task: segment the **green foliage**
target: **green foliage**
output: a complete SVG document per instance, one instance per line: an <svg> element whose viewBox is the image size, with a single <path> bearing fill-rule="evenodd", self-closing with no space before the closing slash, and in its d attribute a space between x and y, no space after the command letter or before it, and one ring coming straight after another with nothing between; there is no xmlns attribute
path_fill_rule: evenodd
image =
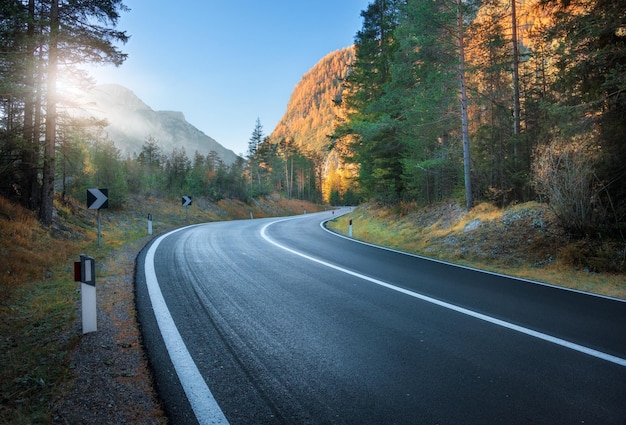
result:
<svg viewBox="0 0 626 425"><path fill-rule="evenodd" d="M129 192L127 176L127 167L123 161L119 150L112 141L106 139L90 141L80 140L68 145L62 149L63 154L61 164L63 170L64 192L77 199L85 199L87 188L109 188L109 207L118 208L122 206Z"/></svg>
<svg viewBox="0 0 626 425"><path fill-rule="evenodd" d="M530 162L528 151L529 139L528 135L514 135L514 115L511 108L513 76L511 70L513 60L509 26L510 11L502 7L503 2L489 1L484 4L480 14L469 29L468 37L475 42L471 44L468 54L469 75L468 84L473 92L477 94L473 100L479 112L474 114L473 150L475 191L483 198L503 206L513 201L526 200Z"/></svg>
<svg viewBox="0 0 626 425"><path fill-rule="evenodd" d="M612 223L626 220L626 167L626 145L622 139L626 131L626 96L626 19L623 2L619 0L598 1L577 0L561 4L546 3L545 8L554 19L554 24L543 34L547 43L552 43L556 46L553 53L557 71L553 88L560 94L557 106L566 110L571 119L563 123L586 133L591 128L599 130L598 140L603 152L595 170L597 177L605 186L604 201L614 203L616 208L609 219Z"/></svg>
<svg viewBox="0 0 626 425"><path fill-rule="evenodd" d="M626 146L621 139L626 130L626 96L626 18L620 1L577 0L569 2L542 2L540 9L533 8L529 2L520 2L517 21L512 24L509 1L489 0L480 4L450 0L396 2L379 0L373 2L362 12L363 26L355 38L356 59L345 83L340 115L334 135L334 147L346 146L343 159L355 164L362 195L387 203L402 201L432 202L456 195L462 190L461 181L472 182L465 190L467 194L503 205L535 198L538 165L543 155L532 155L557 140L573 140L580 134L593 134L596 158L587 174L594 176L594 188L586 198L584 210L593 211L595 218L583 225L588 230L604 226L619 227L626 217ZM555 182L568 173L565 169L556 167ZM518 38L512 43L511 24L517 25ZM467 88L467 102L460 93L459 86ZM519 102L514 102L514 87L519 94ZM460 110L467 111L467 119L461 119ZM471 138L471 158L466 148Z"/></svg>
<svg viewBox="0 0 626 425"><path fill-rule="evenodd" d="M61 90L65 83L88 85L92 82L79 66L96 63L120 65L127 56L118 49L118 43L125 43L129 38L126 33L115 29L121 13L128 10L121 0L33 1L8 0L0 3L0 97L3 101L0 116L0 173L9 165L13 172L2 174L5 185L0 186L0 194L6 195L33 209L39 209L41 221L51 225L54 193L55 186L62 186L65 193L67 167L77 167L72 162L78 151L71 146L84 138L83 127L66 118L64 112L67 106L76 107L74 98ZM62 149L62 165L57 168L55 151ZM56 182L59 169L63 177L62 185Z"/></svg>
<svg viewBox="0 0 626 425"><path fill-rule="evenodd" d="M375 198L384 203L408 202L429 203L460 194L463 180L468 181L465 148L471 138L471 195L503 205L535 198L539 157L532 154L560 140L571 141L579 134L592 134L597 149L590 173L594 176L594 189L587 206L596 216L586 227L622 227L626 217L626 144L622 142L626 129L626 19L621 1L574 0L566 2L542 1L537 9L526 1L519 2L518 22L512 23L508 0L485 0L476 12L476 2L403 0L373 0L362 13L363 25L355 37L355 46L328 55L303 77L289 102L287 112L270 137L265 137L259 119L251 136L247 160L228 167L211 157L183 151L161 152L157 141L149 138L138 156L122 159L113 147L59 115L57 129L57 189L82 196L89 184L114 188L113 206L129 192L178 197L182 193L243 199L278 192L290 198L320 200L323 186L325 195L344 203L347 191L367 199ZM0 191L35 209L39 207L40 171L45 160L41 144L45 105L36 93L44 93L51 42L51 25L48 5L35 1L35 11L28 10L25 2L10 0L0 5L0 93L12 93L0 103ZM55 42L62 56L60 65L74 61L120 63L124 58L113 42L128 40L125 33L113 30L124 7L120 0L61 2L60 36ZM467 120L460 120L459 76L465 75ZM71 20L77 16L95 18L98 25L81 28L85 20ZM513 87L520 88L520 109L513 105ZM328 146L334 148L333 173L329 172ZM520 36L514 46L511 36L511 24L515 24ZM465 42L465 61L460 56L461 40ZM92 122L93 133L103 124Z"/></svg>
<svg viewBox="0 0 626 425"><path fill-rule="evenodd" d="M386 85L391 81L392 74L391 69L397 46L393 33L398 23L400 1L378 0L371 3L363 13L363 29L356 34L355 41L356 59L346 80L346 88L343 106L347 112L347 121L339 125L333 136L337 138L352 136L349 143L350 156L343 159L359 164L358 175L359 185L365 196L376 198L385 203L391 203L399 200L403 191L402 164L405 148L397 137L398 113L388 99L384 97Z"/></svg>
<svg viewBox="0 0 626 425"><path fill-rule="evenodd" d="M248 156L253 157L256 153L259 147L262 142L264 137L262 124L261 123L260 118L257 118L256 124L252 134L249 140L248 151Z"/></svg>
<svg viewBox="0 0 626 425"><path fill-rule="evenodd" d="M315 202L320 202L321 189L318 182L315 158L312 154L304 152L290 139L283 138L276 140L266 137L258 147L255 154L249 158L246 171L250 181L250 198L269 194L273 192L281 193L289 199L295 198Z"/></svg>
<svg viewBox="0 0 626 425"><path fill-rule="evenodd" d="M358 193L352 189L348 188L345 192L343 196L342 203L344 205L354 206L360 204L362 200Z"/></svg>

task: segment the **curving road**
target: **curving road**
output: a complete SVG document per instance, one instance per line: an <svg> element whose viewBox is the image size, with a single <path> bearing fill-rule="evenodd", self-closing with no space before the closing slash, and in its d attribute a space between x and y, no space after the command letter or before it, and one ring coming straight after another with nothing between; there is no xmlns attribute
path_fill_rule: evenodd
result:
<svg viewBox="0 0 626 425"><path fill-rule="evenodd" d="M212 223L180 229L157 238L139 255L136 280L137 307L144 338L160 394L172 423L289 424L626 424L626 302L480 272L358 243L326 231L319 224L334 216L330 212L287 218Z"/></svg>

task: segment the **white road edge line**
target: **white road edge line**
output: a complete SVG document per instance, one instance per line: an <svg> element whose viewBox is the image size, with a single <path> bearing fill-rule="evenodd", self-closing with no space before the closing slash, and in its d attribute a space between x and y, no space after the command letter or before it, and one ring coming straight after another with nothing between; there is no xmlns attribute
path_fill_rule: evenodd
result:
<svg viewBox="0 0 626 425"><path fill-rule="evenodd" d="M181 228L163 235L156 239L147 252L145 260L145 273L146 283L156 319L169 355L185 393L190 403L197 420L202 425L228 425L228 422L192 358L176 326L163 297L158 281L154 265L154 258L156 250L163 239L185 228Z"/></svg>
<svg viewBox="0 0 626 425"><path fill-rule="evenodd" d="M457 312L472 317L506 328L558 345L622 366L626 367L626 359L615 356L590 348L561 339L480 313L439 300L402 288L395 286L391 284L338 266L289 248L271 239L266 233L267 228L273 224L291 219L291 218L272 222L265 225L261 230L261 236L268 242L279 248L299 256L322 265L381 286L404 294Z"/></svg>
<svg viewBox="0 0 626 425"><path fill-rule="evenodd" d="M418 258L437 263L446 265L457 268L474 271L495 276L498 276L519 281L530 283L534 285L549 287L557 290L577 293L592 297L606 299L622 303L626 303L626 299L622 299L605 295L559 286L547 283L504 274L463 265L428 257L383 246L377 245L353 238L334 231L324 226L326 222L331 221L334 217L320 222L320 228L336 237L351 241L352 242L403 255ZM352 212L346 211L336 217Z"/></svg>

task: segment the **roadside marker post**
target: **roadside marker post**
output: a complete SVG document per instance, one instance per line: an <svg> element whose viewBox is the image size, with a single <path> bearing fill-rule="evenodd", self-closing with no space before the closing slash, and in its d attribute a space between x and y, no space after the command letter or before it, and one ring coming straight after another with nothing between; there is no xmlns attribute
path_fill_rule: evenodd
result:
<svg viewBox="0 0 626 425"><path fill-rule="evenodd" d="M81 254L79 262L75 262L75 281L81 281L81 298L82 324L83 334L97 331L97 311L95 278L95 261L93 257Z"/></svg>
<svg viewBox="0 0 626 425"><path fill-rule="evenodd" d="M186 220L188 223L188 208L192 203L192 197L190 196L182 196L182 200L181 204L185 207L186 215Z"/></svg>
<svg viewBox="0 0 626 425"><path fill-rule="evenodd" d="M101 246L101 226L100 209L108 208L108 189L105 188L101 189L96 188L87 189L87 208L97 210L97 234L98 246Z"/></svg>
<svg viewBox="0 0 626 425"><path fill-rule="evenodd" d="M152 235L153 231L152 230L152 214L148 214L148 234L151 235Z"/></svg>
<svg viewBox="0 0 626 425"><path fill-rule="evenodd" d="M352 237L353 235L353 221L354 220L350 219L349 224L349 237Z"/></svg>

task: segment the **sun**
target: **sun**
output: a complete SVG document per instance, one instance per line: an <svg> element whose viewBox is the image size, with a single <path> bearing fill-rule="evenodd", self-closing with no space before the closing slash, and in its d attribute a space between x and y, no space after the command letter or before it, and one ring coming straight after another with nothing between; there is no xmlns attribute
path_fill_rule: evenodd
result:
<svg viewBox="0 0 626 425"><path fill-rule="evenodd" d="M83 91L94 85L95 83L94 79L90 77L88 73L82 69L74 68L59 67L56 80L57 88L57 93L60 95L71 95L77 92Z"/></svg>

